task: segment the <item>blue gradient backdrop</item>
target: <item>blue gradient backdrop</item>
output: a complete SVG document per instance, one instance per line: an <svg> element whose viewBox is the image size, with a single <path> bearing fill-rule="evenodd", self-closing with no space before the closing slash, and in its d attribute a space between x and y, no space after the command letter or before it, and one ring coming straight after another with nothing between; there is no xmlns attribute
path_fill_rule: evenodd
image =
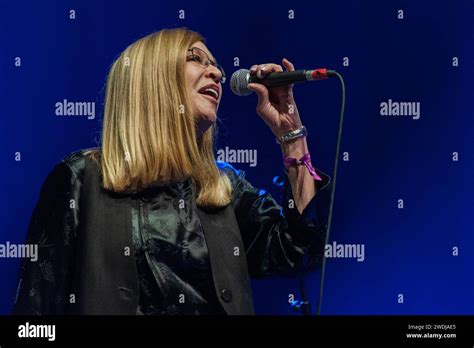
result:
<svg viewBox="0 0 474 348"><path fill-rule="evenodd" d="M365 244L365 261L350 259L328 259L322 314L474 314L473 166L474 64L474 1L321 1L133 1L2 1L0 5L0 72L1 177L0 242L22 243L42 182L55 163L72 151L99 145L106 73L115 57L128 45L140 37L160 29L182 26L198 31L206 37L208 46L230 76L234 70L268 62L280 63L283 57L290 59L297 68L331 67L344 75L347 86L347 108L343 133L330 242ZM279 199L279 188L272 184L272 178L281 173L281 153L270 131L255 112L256 96L235 97L226 85L220 109L220 134L217 148L258 149L258 165L234 164L245 171L254 186L266 189ZM308 140L314 165L333 176L341 92L337 79L295 86L295 98L304 123L309 130ZM259 314L294 314L288 303L288 294L299 296L297 279L288 278L253 281L256 309ZM15 294L19 260L2 258L0 262L0 314L7 314ZM380 116L379 104L388 100L421 102L421 118ZM63 100L96 102L96 118L55 116L55 103ZM320 272L316 270L305 277L308 295L315 312ZM404 209L397 209L397 199L404 199ZM459 57L459 67L452 66L452 57ZM76 10L76 20L69 19L70 9ZM179 9L185 10L185 20L178 19ZM341 152L348 152L351 160L343 161ZM15 152L21 152L21 163L14 160ZM21 67L15 67L15 57L21 57ZM295 19L288 19L288 10L294 10ZM233 66L235 56L240 58L240 67ZM404 19L397 18L399 8L404 11ZM453 152L459 153L459 161L452 161ZM349 57L349 66L343 66L343 57ZM453 256L453 247L459 247L459 256ZM404 303L398 303L398 294L404 294Z"/></svg>

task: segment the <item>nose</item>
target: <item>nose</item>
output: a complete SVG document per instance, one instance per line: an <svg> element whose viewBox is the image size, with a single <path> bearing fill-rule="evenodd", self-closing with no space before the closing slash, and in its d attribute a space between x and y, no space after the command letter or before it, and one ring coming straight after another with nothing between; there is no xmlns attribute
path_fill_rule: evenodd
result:
<svg viewBox="0 0 474 348"><path fill-rule="evenodd" d="M222 77L222 74L220 70L216 67L212 65L209 65L206 69L205 77L210 77L216 82L214 83L219 83Z"/></svg>

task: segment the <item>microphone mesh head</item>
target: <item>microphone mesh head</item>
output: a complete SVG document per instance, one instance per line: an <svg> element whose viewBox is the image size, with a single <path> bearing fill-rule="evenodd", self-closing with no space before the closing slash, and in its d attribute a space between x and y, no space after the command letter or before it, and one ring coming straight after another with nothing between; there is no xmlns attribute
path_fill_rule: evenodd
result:
<svg viewBox="0 0 474 348"><path fill-rule="evenodd" d="M230 82L230 87L233 93L239 96L243 96L250 95L253 91L247 88L248 82L249 70L245 69L242 69L235 71L232 76Z"/></svg>

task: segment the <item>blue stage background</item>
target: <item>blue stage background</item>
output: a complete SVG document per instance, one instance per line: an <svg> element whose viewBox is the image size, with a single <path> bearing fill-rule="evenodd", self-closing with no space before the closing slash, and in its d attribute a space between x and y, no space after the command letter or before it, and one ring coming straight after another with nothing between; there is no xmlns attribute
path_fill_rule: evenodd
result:
<svg viewBox="0 0 474 348"><path fill-rule="evenodd" d="M0 70L2 184L0 218L0 243L24 243L28 223L44 179L55 164L71 151L97 146L100 136L106 74L115 57L128 45L139 38L162 28L187 27L203 34L211 51L230 76L233 71L256 64L281 61L284 56L294 63L296 69L325 67L339 71L347 83L347 104L337 179L330 243L365 244L365 260L359 263L355 258L328 259L322 314L474 314L473 166L474 64L474 1L315 1L168 1L2 1L0 5ZM272 184L273 177L281 173L281 152L270 131L255 112L256 96L240 97L233 95L226 83L219 113L221 123L217 148L257 149L257 167L238 162L234 166L245 171L254 186L267 189L278 199L280 188ZM339 82L335 79L295 86L295 98L302 118L309 131L308 141L315 166L332 176L338 129L341 91ZM298 281L292 277L252 281L257 314L297 314L288 306L289 293L299 298ZM15 295L19 260L2 258L0 262L0 314L7 314ZM96 102L96 118L55 116L55 103L63 100ZM380 116L380 103L389 101L421 102L421 118ZM304 278L314 314L318 295L320 271L313 271ZM240 66L234 66L234 56L239 58ZM398 199L403 199L404 209L398 207ZM184 10L185 18L179 19L179 10ZM15 161L16 152L21 153L21 161ZM75 19L70 19L70 10L75 10ZM349 154L349 161L343 159L344 151Z"/></svg>

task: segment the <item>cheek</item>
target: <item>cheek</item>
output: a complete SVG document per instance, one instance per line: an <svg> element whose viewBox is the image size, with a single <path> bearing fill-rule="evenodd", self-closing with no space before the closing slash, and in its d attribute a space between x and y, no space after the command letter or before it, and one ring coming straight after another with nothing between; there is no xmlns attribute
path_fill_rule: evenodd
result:
<svg viewBox="0 0 474 348"><path fill-rule="evenodd" d="M194 68L188 65L185 72L187 85L188 89L195 91L197 90L199 77L199 71L198 71Z"/></svg>

